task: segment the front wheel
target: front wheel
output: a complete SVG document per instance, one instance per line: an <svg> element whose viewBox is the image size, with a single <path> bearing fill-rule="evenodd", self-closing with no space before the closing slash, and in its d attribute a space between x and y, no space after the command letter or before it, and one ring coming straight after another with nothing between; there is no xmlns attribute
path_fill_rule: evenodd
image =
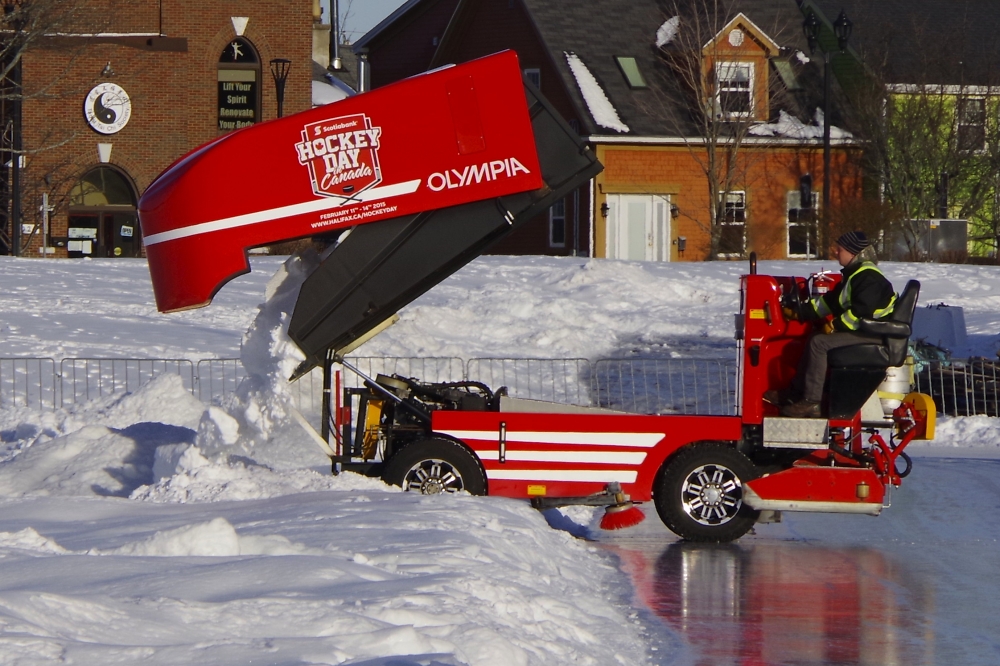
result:
<svg viewBox="0 0 1000 666"><path fill-rule="evenodd" d="M486 495L486 480L478 461L464 446L450 440L436 438L417 441L405 446L389 460L382 478L387 483L399 486L404 490L426 494L455 493L463 490L475 495Z"/></svg>
<svg viewBox="0 0 1000 666"><path fill-rule="evenodd" d="M758 470L745 455L728 446L719 444L695 444L683 450L664 468L655 488L654 502L660 518L669 529L685 540L701 542L728 542L739 538L752 528L760 513L743 503L744 484L760 475Z"/></svg>

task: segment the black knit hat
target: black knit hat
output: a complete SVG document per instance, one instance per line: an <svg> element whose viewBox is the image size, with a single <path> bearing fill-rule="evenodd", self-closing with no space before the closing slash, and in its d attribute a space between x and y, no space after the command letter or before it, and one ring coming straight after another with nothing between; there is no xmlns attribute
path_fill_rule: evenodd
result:
<svg viewBox="0 0 1000 666"><path fill-rule="evenodd" d="M850 231L840 236L836 241L838 245L852 254L856 255L869 246L870 242L862 231Z"/></svg>

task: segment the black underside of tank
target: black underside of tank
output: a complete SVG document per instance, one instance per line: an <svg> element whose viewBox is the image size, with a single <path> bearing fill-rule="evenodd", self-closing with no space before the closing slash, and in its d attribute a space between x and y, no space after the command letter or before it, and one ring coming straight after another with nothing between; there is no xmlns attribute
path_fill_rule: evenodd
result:
<svg viewBox="0 0 1000 666"><path fill-rule="evenodd" d="M524 85L544 183L539 190L356 226L303 283L289 326L289 335L308 357L296 372L297 376L322 362L329 353L336 354L395 314L399 310L483 253L493 244L600 172L603 168L588 147L531 85Z"/></svg>

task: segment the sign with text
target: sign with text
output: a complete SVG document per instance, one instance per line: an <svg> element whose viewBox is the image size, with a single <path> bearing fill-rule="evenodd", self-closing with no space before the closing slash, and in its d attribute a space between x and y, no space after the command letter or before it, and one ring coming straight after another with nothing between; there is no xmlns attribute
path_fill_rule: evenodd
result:
<svg viewBox="0 0 1000 666"><path fill-rule="evenodd" d="M218 74L218 126L220 130L233 130L252 125L259 121L258 89L257 71L249 69L244 70L226 69L219 69Z"/></svg>

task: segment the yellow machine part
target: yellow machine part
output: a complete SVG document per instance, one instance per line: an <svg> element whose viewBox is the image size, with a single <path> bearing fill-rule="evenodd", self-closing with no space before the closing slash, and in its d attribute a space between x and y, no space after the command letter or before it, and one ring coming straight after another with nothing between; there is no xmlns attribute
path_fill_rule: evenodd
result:
<svg viewBox="0 0 1000 666"><path fill-rule="evenodd" d="M362 445L362 455L364 460L371 460L375 458L379 437L381 416L384 403L384 400L369 400L367 404Z"/></svg>
<svg viewBox="0 0 1000 666"><path fill-rule="evenodd" d="M903 402L912 404L917 411L926 417L926 425L924 434L915 438L916 439L930 440L934 439L936 420L936 406L932 397L926 394L913 392L908 394L903 398Z"/></svg>

